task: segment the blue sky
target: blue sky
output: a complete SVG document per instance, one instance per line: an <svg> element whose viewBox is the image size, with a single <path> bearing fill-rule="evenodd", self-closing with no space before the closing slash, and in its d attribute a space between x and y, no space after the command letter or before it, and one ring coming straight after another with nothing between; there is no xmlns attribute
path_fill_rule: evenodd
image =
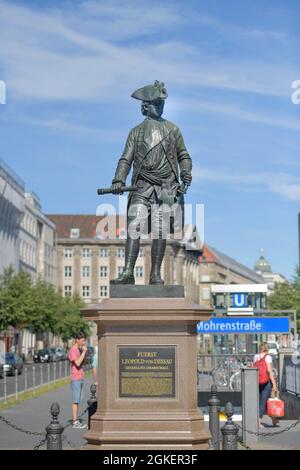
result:
<svg viewBox="0 0 300 470"><path fill-rule="evenodd" d="M181 129L193 161L193 184L186 199L190 203L205 203L205 238L207 243L251 267L259 256L259 251L262 246L274 270L290 277L298 261L297 214L300 209L300 107L291 102L292 82L300 79L299 32L300 4L299 0L255 0L243 3L239 0L175 1L131 1L96 0L76 1L0 1L0 80L5 80L7 88L6 105L0 105L0 156L25 180L27 190L34 190L41 199L45 213L95 213L100 200L96 195L96 188L109 186L129 130L142 120L139 103L130 97L132 91L157 79L165 82L169 96L166 102L164 117L176 123ZM104 202L116 201L110 195Z"/></svg>

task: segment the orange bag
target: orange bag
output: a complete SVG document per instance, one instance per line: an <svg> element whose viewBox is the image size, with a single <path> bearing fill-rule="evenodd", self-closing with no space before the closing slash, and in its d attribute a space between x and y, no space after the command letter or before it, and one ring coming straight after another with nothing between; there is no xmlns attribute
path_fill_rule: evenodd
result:
<svg viewBox="0 0 300 470"><path fill-rule="evenodd" d="M271 417L283 417L284 415L284 401L276 397L277 398L269 398L267 401L267 415Z"/></svg>

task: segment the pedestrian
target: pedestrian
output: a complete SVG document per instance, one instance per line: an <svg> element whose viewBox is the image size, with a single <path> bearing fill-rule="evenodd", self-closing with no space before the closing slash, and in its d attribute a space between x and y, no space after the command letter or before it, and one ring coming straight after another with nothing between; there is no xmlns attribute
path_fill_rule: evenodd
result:
<svg viewBox="0 0 300 470"><path fill-rule="evenodd" d="M94 383L98 388L98 346L96 346L95 350L95 354L94 354L92 366L93 368L93 375Z"/></svg>
<svg viewBox="0 0 300 470"><path fill-rule="evenodd" d="M268 354L269 348L268 344L264 342L260 344L260 352L254 356L254 366L258 368L259 380L259 427L263 428L262 418L266 414L266 410L267 400L271 397L272 389L275 394L279 392L278 391L277 385L274 377L272 365L272 357ZM273 426L278 426L279 420L276 418L271 418Z"/></svg>
<svg viewBox="0 0 300 470"><path fill-rule="evenodd" d="M78 420L78 415L79 405L82 399L84 380L84 375L83 366L86 360L87 348L85 344L85 337L82 333L78 333L75 339L75 343L69 352L68 356L71 366L71 379L72 401L72 420L74 429L83 429L87 427L87 425L82 423Z"/></svg>

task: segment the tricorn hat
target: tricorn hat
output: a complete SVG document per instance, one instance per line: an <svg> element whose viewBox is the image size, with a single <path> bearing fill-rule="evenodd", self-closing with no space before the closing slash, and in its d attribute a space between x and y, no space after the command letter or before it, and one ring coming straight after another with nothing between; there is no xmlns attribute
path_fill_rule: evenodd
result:
<svg viewBox="0 0 300 470"><path fill-rule="evenodd" d="M157 99L163 99L163 100L167 98L167 92L163 82L159 82L157 79L154 84L155 85L148 85L138 89L138 90L134 91L131 96L136 99L144 101L153 101Z"/></svg>

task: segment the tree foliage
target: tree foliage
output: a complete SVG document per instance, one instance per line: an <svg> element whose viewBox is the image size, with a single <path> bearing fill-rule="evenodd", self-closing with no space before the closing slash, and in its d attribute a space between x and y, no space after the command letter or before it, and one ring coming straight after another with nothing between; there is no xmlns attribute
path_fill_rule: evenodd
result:
<svg viewBox="0 0 300 470"><path fill-rule="evenodd" d="M268 298L268 305L270 309L287 310L295 310L297 315L297 330L300 331L300 269L299 266L296 270L291 282L288 284L276 284L274 291Z"/></svg>
<svg viewBox="0 0 300 470"><path fill-rule="evenodd" d="M84 304L78 296L63 297L61 293L56 291L54 287L40 279L33 285L30 274L23 272L16 275L11 267L6 269L0 279L0 330L5 330L10 325L19 329L27 328L36 333L50 332L61 337L65 341L73 337L79 330L89 336L90 332L88 324L82 317L80 311Z"/></svg>

